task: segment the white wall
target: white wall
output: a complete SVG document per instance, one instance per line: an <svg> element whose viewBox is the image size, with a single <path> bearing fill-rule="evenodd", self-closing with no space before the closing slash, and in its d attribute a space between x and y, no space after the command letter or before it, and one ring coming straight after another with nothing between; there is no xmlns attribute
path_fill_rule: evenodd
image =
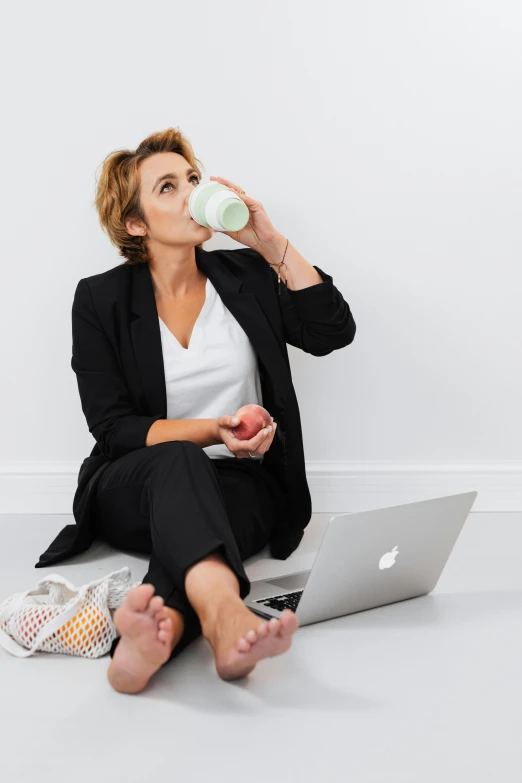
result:
<svg viewBox="0 0 522 783"><path fill-rule="evenodd" d="M150 132L179 125L205 165L204 177L226 176L264 204L273 223L310 262L330 273L352 309L358 330L353 345L320 359L289 347L295 387L301 410L307 463L316 467L338 461L361 470L396 466L498 469L520 488L522 431L521 312L521 144L522 8L518 0L378 0L362 3L223 0L184 4L157 2L28 3L4 6L0 43L3 80L2 163L2 264L4 284L1 288L2 401L1 476L25 472L29 461L37 474L50 469L73 477L94 443L83 416L71 359L70 309L77 281L122 262L100 227L93 204L96 168L112 149L136 146ZM204 247L239 247L233 240L217 234Z"/></svg>

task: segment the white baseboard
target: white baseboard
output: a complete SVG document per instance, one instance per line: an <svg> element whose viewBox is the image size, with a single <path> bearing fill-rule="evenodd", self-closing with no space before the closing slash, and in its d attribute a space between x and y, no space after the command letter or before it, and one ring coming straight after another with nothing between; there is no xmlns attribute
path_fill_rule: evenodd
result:
<svg viewBox="0 0 522 783"><path fill-rule="evenodd" d="M522 512L522 463L505 462L469 464L464 463L440 464L345 462L306 461L306 469L314 513L342 513L383 507L476 490L478 495L471 512ZM72 505L80 463L72 462L0 462L0 514L72 514Z"/></svg>

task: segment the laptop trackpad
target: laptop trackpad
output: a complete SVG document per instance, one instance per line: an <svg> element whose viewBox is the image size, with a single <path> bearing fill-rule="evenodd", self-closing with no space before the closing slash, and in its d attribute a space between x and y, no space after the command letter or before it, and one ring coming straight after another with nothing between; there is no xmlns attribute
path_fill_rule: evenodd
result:
<svg viewBox="0 0 522 783"><path fill-rule="evenodd" d="M305 588L310 572L309 570L282 577L276 577L263 580L268 583L276 586L282 589L289 590Z"/></svg>

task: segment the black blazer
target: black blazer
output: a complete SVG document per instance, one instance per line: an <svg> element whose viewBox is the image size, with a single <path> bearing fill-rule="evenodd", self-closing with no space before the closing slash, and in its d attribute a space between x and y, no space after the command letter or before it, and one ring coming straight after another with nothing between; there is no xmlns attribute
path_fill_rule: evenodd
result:
<svg viewBox="0 0 522 783"><path fill-rule="evenodd" d="M96 443L91 453L81 464L73 505L75 524L65 526L41 557L35 568L46 567L86 550L96 537L93 515L93 502L98 480L110 463L133 450L145 447L147 432L154 421L166 418L166 392L159 320L149 267L146 263L132 266L121 264L105 272L81 279L77 286L72 307L72 368L76 374L83 412ZM288 290L281 279L279 296L276 272L257 251L250 248L207 250L195 247L197 266L211 281L225 305L246 332L257 355L264 405L279 425L270 449L265 453L263 464L284 491L287 502L269 547L273 558L285 559L298 547L312 514L310 492L307 484L299 409L293 385L287 343L315 356L324 356L351 343L355 337L356 326L349 307L327 273L315 265L324 282L296 291Z"/></svg>

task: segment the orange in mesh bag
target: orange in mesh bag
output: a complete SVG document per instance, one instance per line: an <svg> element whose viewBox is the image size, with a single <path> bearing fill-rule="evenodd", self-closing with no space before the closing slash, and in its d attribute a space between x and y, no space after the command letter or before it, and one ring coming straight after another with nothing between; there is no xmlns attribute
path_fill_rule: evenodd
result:
<svg viewBox="0 0 522 783"><path fill-rule="evenodd" d="M0 606L0 645L10 653L18 657L27 657L37 651L60 653L90 658L101 657L109 652L112 642L118 634L112 618L112 613L123 601L129 591L141 583L132 581L129 567L124 567L99 579L77 588L68 580L55 573L41 580L35 589L15 594L4 601Z"/></svg>

